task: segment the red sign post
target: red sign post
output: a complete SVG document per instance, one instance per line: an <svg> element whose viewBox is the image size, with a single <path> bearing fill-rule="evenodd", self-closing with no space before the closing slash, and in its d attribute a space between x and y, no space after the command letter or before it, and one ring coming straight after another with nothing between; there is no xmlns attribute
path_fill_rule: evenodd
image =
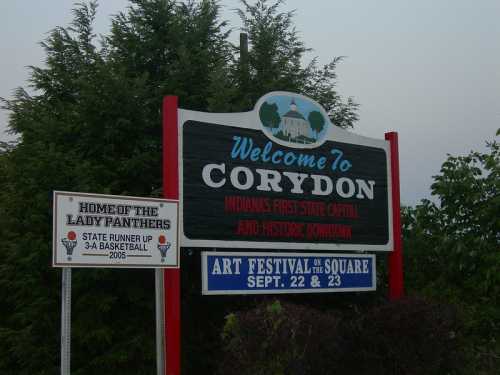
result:
<svg viewBox="0 0 500 375"><path fill-rule="evenodd" d="M398 136L397 132L390 132L385 134L385 139L390 142L390 147L391 161L390 159L392 190L392 226L393 224L394 247L393 251L389 254L389 300L395 300L400 298L404 295L403 272L402 241L401 228L400 197L399 164L398 141Z"/></svg>
<svg viewBox="0 0 500 375"><path fill-rule="evenodd" d="M165 305L165 346L166 350L165 357L166 362L165 369L165 375L180 375L180 325L181 321L180 308L180 268L164 269ZM179 200L179 175L178 152L178 120L177 116L178 102L178 96L166 96L163 101L163 194L165 198L174 199Z"/></svg>

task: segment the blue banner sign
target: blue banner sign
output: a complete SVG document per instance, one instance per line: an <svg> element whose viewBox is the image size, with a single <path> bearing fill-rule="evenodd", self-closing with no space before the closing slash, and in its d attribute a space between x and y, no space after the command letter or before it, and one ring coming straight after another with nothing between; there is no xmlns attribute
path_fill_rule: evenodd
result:
<svg viewBox="0 0 500 375"><path fill-rule="evenodd" d="M202 252L202 293L206 295L223 294L264 294L297 293L340 292L357 291L371 291L376 289L376 275L375 254L345 254L257 253L220 252Z"/></svg>

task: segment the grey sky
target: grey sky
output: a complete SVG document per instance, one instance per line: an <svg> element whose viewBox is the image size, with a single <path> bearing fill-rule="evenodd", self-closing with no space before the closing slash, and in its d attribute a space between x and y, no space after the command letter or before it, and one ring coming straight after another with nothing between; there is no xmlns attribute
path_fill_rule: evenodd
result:
<svg viewBox="0 0 500 375"><path fill-rule="evenodd" d="M343 96L353 96L361 105L360 114L361 118L354 131L363 135L383 138L384 132L393 130L399 132L400 142L401 191L403 203L414 204L429 196L431 176L437 174L447 154L466 154L472 149L485 150L484 141L493 139L496 130L500 125L500 1L496 0L379 0L288 0L283 10L296 9L296 26L307 46L314 49L312 56L318 56L320 63L326 63L334 56L344 55L348 58L338 67L339 91ZM54 26L66 26L71 18L72 0L1 0L0 8L0 97L10 97L14 87L25 86L28 76L27 65L41 65L44 57L42 49L37 45ZM106 33L109 26L109 16L125 8L128 3L124 0L101 0L96 26L97 33ZM240 4L235 0L223 0L224 16L237 28L240 24L232 9ZM0 133L4 130L7 122L6 113L0 114ZM0 134L0 139L8 139L7 134ZM237 39L237 29L232 38Z"/></svg>

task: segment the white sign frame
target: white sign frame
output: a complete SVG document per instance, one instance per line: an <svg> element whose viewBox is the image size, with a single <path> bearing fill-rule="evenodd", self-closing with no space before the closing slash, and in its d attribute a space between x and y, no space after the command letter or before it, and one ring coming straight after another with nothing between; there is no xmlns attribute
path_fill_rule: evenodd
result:
<svg viewBox="0 0 500 375"><path fill-rule="evenodd" d="M329 126L325 140L333 140L339 142L379 148L385 152L386 156L387 186L387 197L388 207L387 211L388 237L387 243L378 245L361 244L282 242L197 239L190 239L184 234L183 205L184 198L183 183L183 125L189 121L195 121L261 131L261 126L258 120L258 104L253 111L237 113L210 113L178 109L179 181L180 213L179 212L180 242L182 247L191 248L223 248L256 249L294 250L315 251L374 251L389 252L393 251L394 241L392 207L393 203L391 163L390 143L386 140L367 137L355 134L336 126ZM275 91L265 95L257 104L262 102L268 95L284 95L312 100L301 95L288 92Z"/></svg>
<svg viewBox="0 0 500 375"><path fill-rule="evenodd" d="M104 268L180 268L179 237L179 200L97 194L62 191L53 191L53 248L52 267ZM158 206L158 220L170 220L170 229L134 228L120 228L88 226L81 227L69 225L66 215L74 215L77 211L68 212L68 205L75 206L78 202L61 204L63 199L73 202L77 199L92 200L100 203L113 202L109 204L136 206ZM87 233L94 233L98 231L103 234L107 234L99 244L107 242L111 235L115 237L119 234L132 234L136 236L154 236L149 241L140 243L142 254L125 254L125 258L110 259L111 255L107 256L109 252L118 250L103 249L90 259L99 259L99 261L90 261L89 253L82 253L82 245L78 245L78 235L82 236L83 231ZM62 239L62 233L68 233L71 231L77 236L70 255ZM152 219L148 215L137 218ZM160 239L160 234L169 234ZM104 214L101 217L113 217ZM163 246L161 251L159 245ZM134 212L132 208L130 212Z"/></svg>

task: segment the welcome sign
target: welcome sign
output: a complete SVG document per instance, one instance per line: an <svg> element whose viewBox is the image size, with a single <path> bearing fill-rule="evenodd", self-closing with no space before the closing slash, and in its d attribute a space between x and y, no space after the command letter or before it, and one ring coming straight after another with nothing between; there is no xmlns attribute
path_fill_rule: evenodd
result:
<svg viewBox="0 0 500 375"><path fill-rule="evenodd" d="M181 171L180 175L182 245L194 247L299 249L322 250L371 250L392 251L391 183L389 145L387 141L359 136L333 125L324 109L316 102L301 95L284 92L272 92L261 98L252 112L219 114L179 110Z"/></svg>

